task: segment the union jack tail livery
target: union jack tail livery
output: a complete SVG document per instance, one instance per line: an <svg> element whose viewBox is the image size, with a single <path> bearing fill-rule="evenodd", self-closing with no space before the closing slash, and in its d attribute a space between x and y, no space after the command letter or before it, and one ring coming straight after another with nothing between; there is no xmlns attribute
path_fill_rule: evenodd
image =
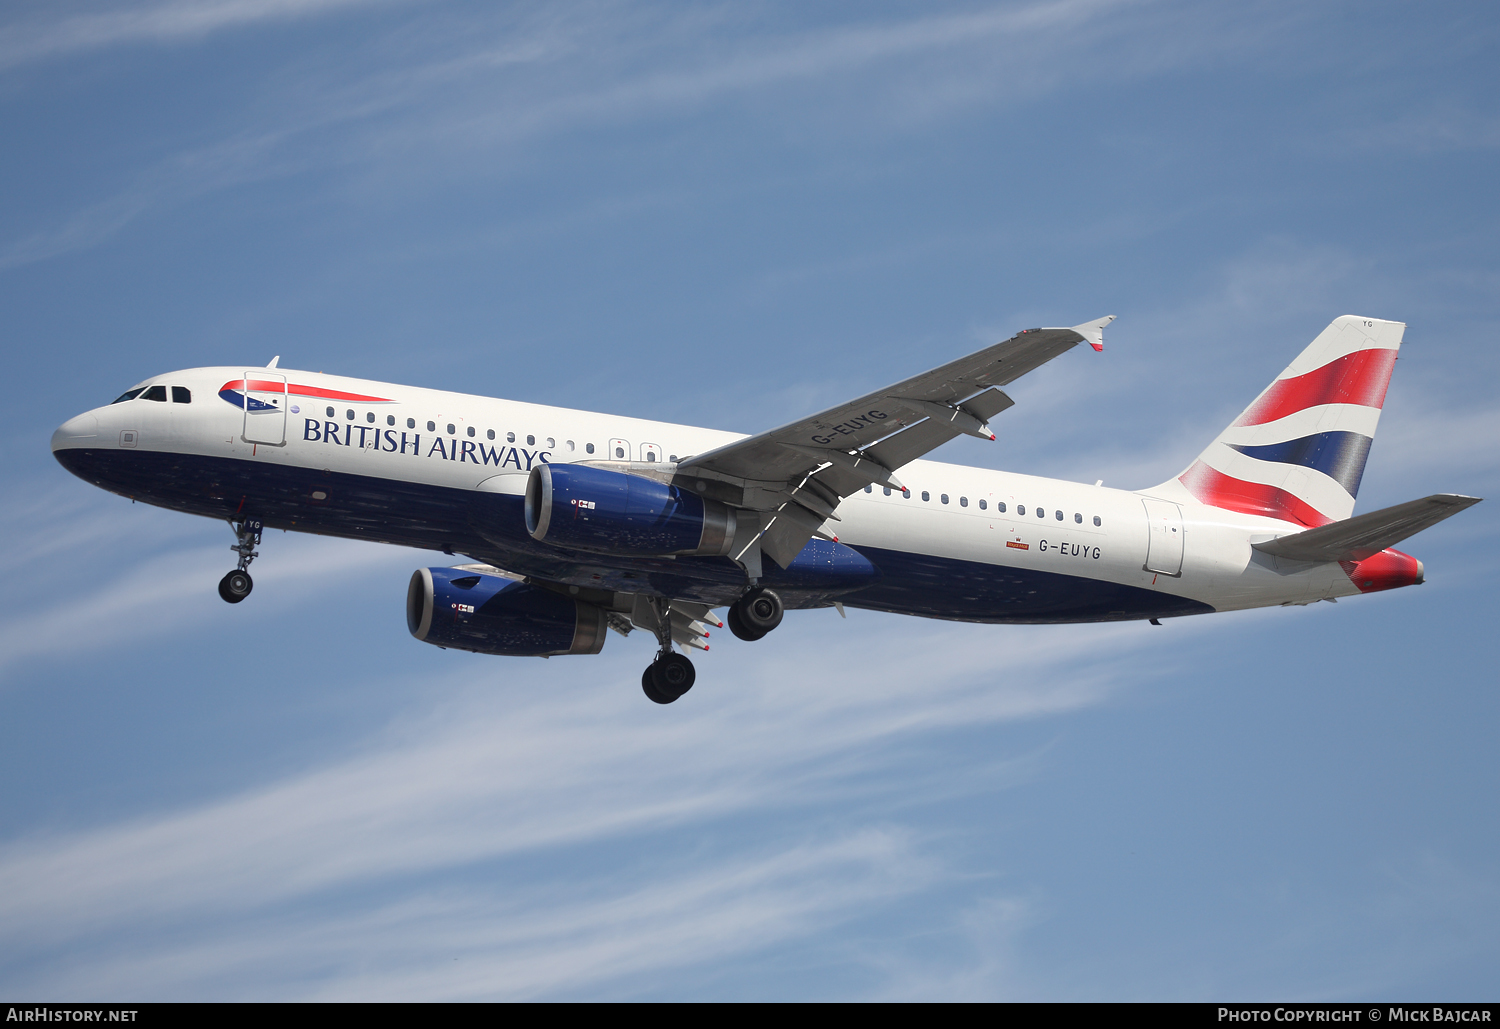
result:
<svg viewBox="0 0 1500 1029"><path fill-rule="evenodd" d="M1207 505L1314 527L1350 518L1404 331L1404 323L1346 315L1335 319L1178 478L1194 498Z"/></svg>

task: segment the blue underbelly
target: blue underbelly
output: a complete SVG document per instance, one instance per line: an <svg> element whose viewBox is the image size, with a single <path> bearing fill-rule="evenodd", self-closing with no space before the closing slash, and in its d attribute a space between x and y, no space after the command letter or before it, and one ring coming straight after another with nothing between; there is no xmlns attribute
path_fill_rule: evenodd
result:
<svg viewBox="0 0 1500 1029"><path fill-rule="evenodd" d="M80 478L123 496L188 513L223 519L257 518L269 527L469 555L516 573L607 590L649 592L716 605L731 602L744 589L744 573L727 558L625 558L562 551L536 542L525 531L520 497L237 459L138 451L74 449L54 453L61 464ZM848 548L813 540L789 570L767 562L764 583L781 591L790 608L821 606L837 600L854 607L952 620L1030 623L1124 620L1209 612L1209 605L1150 590L1051 572L1027 570L876 548Z"/></svg>

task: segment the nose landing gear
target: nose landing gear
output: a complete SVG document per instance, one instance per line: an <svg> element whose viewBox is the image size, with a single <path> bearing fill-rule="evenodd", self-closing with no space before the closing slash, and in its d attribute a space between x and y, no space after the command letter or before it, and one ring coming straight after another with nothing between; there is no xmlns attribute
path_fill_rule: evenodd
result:
<svg viewBox="0 0 1500 1029"><path fill-rule="evenodd" d="M755 588L745 594L729 608L726 621L733 634L742 640L755 641L764 637L781 623L784 613L784 606L778 595L769 589Z"/></svg>
<svg viewBox="0 0 1500 1029"><path fill-rule="evenodd" d="M671 704L692 688L696 675L692 662L685 656L672 650L670 601L663 598L652 598L652 605L657 617L656 633L660 646L657 657L642 673L642 689L648 698L658 704Z"/></svg>
<svg viewBox="0 0 1500 1029"><path fill-rule="evenodd" d="M229 548L240 556L237 568L226 574L219 582L218 589L221 598L230 604L236 604L247 598L253 588L253 580L248 572L248 566L259 554L254 547L259 543L263 527L259 520L247 519L237 525L231 520L230 524L236 535L237 543Z"/></svg>

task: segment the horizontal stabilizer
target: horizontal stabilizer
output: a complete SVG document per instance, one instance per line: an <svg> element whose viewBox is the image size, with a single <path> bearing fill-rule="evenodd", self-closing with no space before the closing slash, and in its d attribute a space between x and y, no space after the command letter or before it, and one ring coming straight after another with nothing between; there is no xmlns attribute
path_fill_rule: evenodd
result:
<svg viewBox="0 0 1500 1029"><path fill-rule="evenodd" d="M1258 551L1287 559L1320 562L1352 560L1361 561L1479 502L1481 498L1450 494L1437 494L1252 545Z"/></svg>

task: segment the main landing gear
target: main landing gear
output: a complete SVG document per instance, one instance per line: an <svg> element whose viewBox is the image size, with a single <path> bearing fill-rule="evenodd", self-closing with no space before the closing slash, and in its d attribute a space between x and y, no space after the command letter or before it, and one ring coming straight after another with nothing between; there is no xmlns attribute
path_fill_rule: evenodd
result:
<svg viewBox="0 0 1500 1029"><path fill-rule="evenodd" d="M657 657L642 673L642 689L648 698L658 704L671 704L693 687L696 669L688 658L672 649L670 602L664 598L652 598L650 602L656 616L656 633L660 647ZM784 614L784 606L777 593L763 588L753 588L745 594L729 608L727 622L732 632L741 639L751 641L760 639L780 625Z"/></svg>
<svg viewBox="0 0 1500 1029"><path fill-rule="evenodd" d="M663 598L652 598L652 605L657 616L656 633L660 647L657 657L642 673L642 687L646 696L655 703L666 704L674 702L692 688L696 675L694 666L688 658L672 649L670 602Z"/></svg>
<svg viewBox="0 0 1500 1029"><path fill-rule="evenodd" d="M769 589L755 588L745 594L729 608L726 622L735 636L746 641L757 641L781 624L784 613L784 607L778 595Z"/></svg>
<svg viewBox="0 0 1500 1029"><path fill-rule="evenodd" d="M240 556L237 569L226 574L219 582L218 589L221 598L230 604L237 604L246 598L253 589L253 581L248 572L248 566L259 554L254 548L260 541L263 526L259 520L247 519L236 525L232 520L230 524L236 535L237 543L229 548Z"/></svg>

